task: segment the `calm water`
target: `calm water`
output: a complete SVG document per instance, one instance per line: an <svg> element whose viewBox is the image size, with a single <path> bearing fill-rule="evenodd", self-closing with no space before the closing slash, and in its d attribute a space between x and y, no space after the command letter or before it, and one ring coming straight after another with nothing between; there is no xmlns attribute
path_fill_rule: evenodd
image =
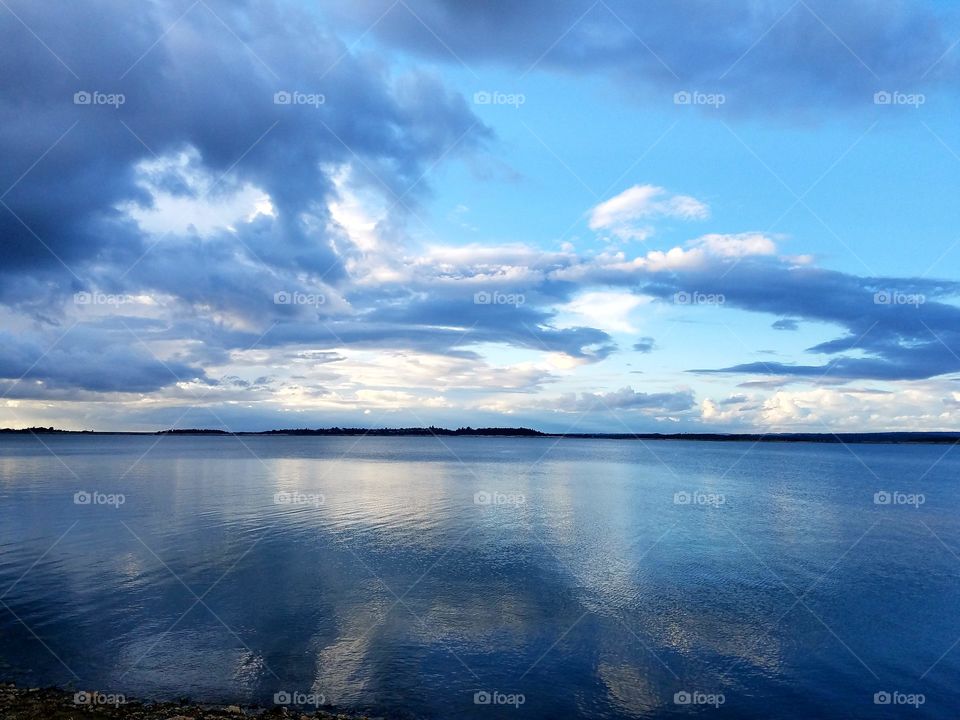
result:
<svg viewBox="0 0 960 720"><path fill-rule="evenodd" d="M90 688L143 697L272 703L277 692L319 695L338 708L396 717L636 718L686 716L761 718L955 717L960 701L960 484L960 455L935 446L839 446L514 439L272 438L42 437L0 438L0 680ZM877 491L919 494L876 504ZM890 705L874 704L877 692L897 692Z"/></svg>

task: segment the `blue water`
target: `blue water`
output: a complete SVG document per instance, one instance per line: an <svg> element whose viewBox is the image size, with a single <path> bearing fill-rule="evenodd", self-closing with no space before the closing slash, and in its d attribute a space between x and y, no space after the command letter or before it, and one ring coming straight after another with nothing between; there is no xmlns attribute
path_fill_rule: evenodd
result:
<svg viewBox="0 0 960 720"><path fill-rule="evenodd" d="M960 455L940 446L873 446L459 438L129 437L0 437L0 678L30 685L62 685L141 697L272 704L278 692L349 711L410 718L649 718L690 716L760 718L955 717L960 698L960 483ZM889 504L874 502L879 491L899 492ZM87 505L74 502L77 493L97 493ZM892 703L875 704L875 694L886 692Z"/></svg>

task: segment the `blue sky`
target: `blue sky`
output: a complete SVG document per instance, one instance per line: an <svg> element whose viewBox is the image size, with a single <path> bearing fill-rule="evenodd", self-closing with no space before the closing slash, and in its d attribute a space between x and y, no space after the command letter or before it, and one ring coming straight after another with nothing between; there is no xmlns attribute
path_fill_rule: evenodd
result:
<svg viewBox="0 0 960 720"><path fill-rule="evenodd" d="M0 10L0 145L7 161L0 170L0 425L106 429L200 426L247 430L301 426L526 425L550 430L665 431L822 431L956 429L960 402L960 231L960 130L956 122L960 24L950 4L917 2L543 2L466 4L445 0L296 3L156 2L139 14L120 1L97 0L59 10L15 0Z"/></svg>

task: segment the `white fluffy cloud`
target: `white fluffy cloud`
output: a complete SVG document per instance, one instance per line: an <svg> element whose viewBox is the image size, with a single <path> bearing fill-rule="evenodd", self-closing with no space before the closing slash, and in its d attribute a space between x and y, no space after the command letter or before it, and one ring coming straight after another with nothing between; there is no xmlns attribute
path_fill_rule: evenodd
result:
<svg viewBox="0 0 960 720"><path fill-rule="evenodd" d="M695 198L685 195L675 195L658 186L646 184L633 186L612 198L597 205L590 212L589 227L596 231L605 230L624 240L644 239L652 233L651 228L641 225L640 221L647 221L659 218L676 218L690 220L707 218L709 214L708 206Z"/></svg>
<svg viewBox="0 0 960 720"><path fill-rule="evenodd" d="M819 386L794 390L779 388L769 393L733 396L718 401L705 396L700 402L700 419L710 428L723 427L744 431L793 432L843 432L915 430L930 431L954 427L960 419L960 404L956 399L957 394L945 390L941 384L929 381L909 382L897 382L896 392L879 388L844 388Z"/></svg>
<svg viewBox="0 0 960 720"><path fill-rule="evenodd" d="M561 310L572 315L579 325L585 323L593 327L597 327L609 332L635 333L636 329L631 322L631 313L640 306L649 302L649 298L626 292L589 292L581 295L566 305L562 306Z"/></svg>
<svg viewBox="0 0 960 720"><path fill-rule="evenodd" d="M777 248L773 239L761 233L750 233L726 234L708 234L697 239L691 245L697 248L701 248L718 257L737 258L752 256L772 255L776 253Z"/></svg>

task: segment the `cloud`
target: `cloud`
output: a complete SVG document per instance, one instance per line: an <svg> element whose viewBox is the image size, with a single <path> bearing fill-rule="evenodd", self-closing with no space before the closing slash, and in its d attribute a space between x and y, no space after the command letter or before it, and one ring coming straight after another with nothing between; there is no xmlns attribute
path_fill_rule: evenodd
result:
<svg viewBox="0 0 960 720"><path fill-rule="evenodd" d="M633 346L634 351L642 353L650 353L656 348L654 338L650 337L641 337Z"/></svg>
<svg viewBox="0 0 960 720"><path fill-rule="evenodd" d="M218 206L229 206L246 194L266 199L272 212L233 234L225 228L218 240L235 260L226 270L221 262L200 266L212 279L245 265L271 273L312 273L334 283L344 277L343 258L337 247L327 203L335 195L333 168L355 164L366 183L393 197L405 193L399 212L415 204L429 186L419 182L425 168L448 153L470 152L491 132L473 116L462 97L449 92L437 78L423 73L389 74L386 68L355 56L312 17L292 4L213 1L196 5L154 4L145 12L117 0L90 0L55 9L21 0L10 7L38 37L56 38L56 58L18 22L0 24L0 60L5 68L0 85L0 151L6 160L0 168L0 233L4 238L5 262L0 272L0 301L27 306L30 299L13 282L24 270L67 293L90 286L97 268L111 267L117 271L103 273L117 279L133 267L138 281L163 290L179 290L176 278L152 271L164 253L197 239L180 227L180 241L158 242L142 226L154 208L191 208L206 240L215 232L208 222ZM323 104L275 104L275 92L318 95L316 68L324 68ZM125 98L119 106L74 103L75 92L101 92Z"/></svg>
<svg viewBox="0 0 960 720"><path fill-rule="evenodd" d="M630 387L624 387L616 391L601 393L584 392L579 394L573 393L565 394L555 400L543 402L538 406L564 412L589 412L638 411L648 414L669 414L687 411L696 406L693 391L687 390L653 393L639 392Z"/></svg>
<svg viewBox="0 0 960 720"><path fill-rule="evenodd" d="M125 306L123 311L154 319L138 333L161 358L178 359L178 372L193 377L201 367L228 362L230 354L254 345L270 351L287 347L343 352L345 348L411 352L479 362L486 347L512 347L563 359L556 368L600 362L618 349L607 331L633 331L627 315L649 297L672 303L676 293L724 296L721 312L734 309L839 326L841 335L808 350L827 359L820 363L746 362L718 368L694 368L694 372L768 378L772 381L843 382L859 379L920 379L960 371L960 361L947 348L960 343L960 309L945 301L960 294L960 283L912 278L865 278L795 263L771 253L772 242L750 233L694 241L687 247L629 257L622 253L586 255L542 251L524 246L477 246L395 259L398 280L319 287L332 294L319 305L277 305L273 299L283 279L266 275L245 263L235 263L226 242L178 243L151 260L151 273L167 274L177 279L155 303ZM119 320L92 307L70 311L83 327L97 319L101 344L131 341ZM170 344L187 338L192 356L174 357ZM651 349L653 341L642 337L634 346L641 352ZM217 281L207 279L203 267L217 265ZM570 308L579 311L573 324L561 322ZM477 292L482 289L492 300L478 303ZM86 389L94 383L72 375ZM134 388L149 387L145 380L135 380ZM608 318L610 306L625 310ZM147 278L133 271L131 281ZM363 279L362 265L357 266L357 277Z"/></svg>
<svg viewBox="0 0 960 720"><path fill-rule="evenodd" d="M75 291L139 295L155 299L164 339L189 338L202 342L206 362L257 339L272 323L351 313L340 286L348 282L349 265L363 254L330 210L345 190L337 181L351 167L353 187L374 188L392 207L391 220L411 212L430 190L423 172L441 159L475 151L492 134L436 76L416 71L393 73L387 65L354 54L312 15L293 4L270 2L159 3L140 10L120 0L91 0L58 8L12 0L9 7L26 23L0 22L0 121L5 129L0 135L0 233L5 254L0 270L0 302L45 325L62 327L72 315L84 329L100 309L73 307ZM123 349L132 341L118 321L108 322L96 332L122 370L99 378L66 362L41 364L47 384L69 383L84 389L147 391L170 383L151 359ZM294 290L325 299L322 306L277 305L275 294ZM182 364L152 336L148 342L178 375L195 376L198 368ZM276 92L317 98L318 68L323 69L323 102L276 104ZM77 92L124 97L122 104L75 103ZM57 334L40 331L30 339L40 355ZM17 378L16 347L10 347L3 375Z"/></svg>
<svg viewBox="0 0 960 720"><path fill-rule="evenodd" d="M679 91L721 92L727 99L721 111L754 114L779 114L792 123L799 117L815 120L824 114L872 106L872 94L883 88L941 87L950 92L958 57L948 52L960 30L954 10L929 0L853 0L839 4L826 0L720 3L707 0L612 0L597 4L589 0L468 3L455 0L425 0L417 4L415 14L386 0L347 4L326 2L326 13L363 31L369 29L382 43L453 65L496 64L525 74L534 70L610 77L644 103L673 107L672 95Z"/></svg>
<svg viewBox="0 0 960 720"><path fill-rule="evenodd" d="M574 288L599 287L628 289L632 294L646 295L671 302L677 293L725 298L721 311L733 309L839 326L841 334L836 338L809 348L808 353L827 357L822 363L751 362L694 372L777 376L781 379L843 381L858 379L898 380L927 378L960 371L960 358L949 349L960 346L960 309L948 301L960 295L960 282L908 277L870 278L824 269L809 264L797 265L790 257L778 257L774 240L753 232L730 235L706 235L683 248L650 252L630 258L622 252L585 256L545 256L541 269L524 289L536 303L567 294ZM509 277L510 267L505 265L499 271Z"/></svg>
<svg viewBox="0 0 960 720"><path fill-rule="evenodd" d="M960 282L920 278L866 278L813 267L796 267L781 261L752 259L736 264L720 263L715 273L692 273L673 286L679 289L707 293L723 293L727 307L834 324L844 331L839 337L808 348L809 353L828 357L823 362L814 364L794 364L779 362L750 362L702 372L771 375L779 377L812 380L835 380L871 379L896 380L919 379L960 371L960 360L951 348L960 347L960 308L946 301L960 294ZM914 305L883 301L889 291L893 297L918 302ZM650 288L666 296L667 289L659 282Z"/></svg>
<svg viewBox="0 0 960 720"><path fill-rule="evenodd" d="M956 72L958 53L944 54L959 31L955 12L922 2L852 0L841 7L823 0L720 3L692 0L461 3L454 0L421 0L416 9L382 0L351 4L176 0L139 7L121 0L89 0L59 5L7 0L22 22L0 23L0 233L5 258L0 267L0 389L19 400L128 402L136 395L179 408L201 390L215 403L260 403L278 413L302 405L342 410L359 401L384 410L416 405L457 410L471 392L533 408L531 396L583 369L600 375L616 365L602 363L619 351L651 352L654 339L636 336L653 312L672 317L695 310L672 303L675 294L723 296L717 318L733 311L767 315L776 330L796 330L801 322L836 328L802 355L755 363L756 354L688 363L706 378L757 389L794 383L830 387L831 395L786 391L774 398L734 396L700 403L702 417L806 423L816 401L854 407L858 380L916 382L960 371L960 283L913 277L873 278L826 270L811 257L778 255L778 237L758 232L709 233L651 252L545 250L522 243L425 244L406 227L430 198L429 172L440 162L475 161L494 134L422 57L514 68L610 76L637 99L669 105L676 90L721 91L729 96L723 111L766 113L805 107L815 114L868 104L878 80L908 90L923 73L931 87L943 87ZM653 184L637 184L587 211L592 231L625 240L646 238L658 221L703 220L711 215L705 201ZM613 392L565 393L542 407L566 411L600 405L654 416L687 413L695 407L694 391L643 392L627 387ZM134 299L119 306L75 303L78 290ZM78 91L123 96L123 103L73 102ZM360 51L339 36L354 38L384 13ZM929 391L921 397L947 409L957 401ZM411 52L393 65L381 49L388 46Z"/></svg>
<svg viewBox="0 0 960 720"><path fill-rule="evenodd" d="M826 430L857 431L865 427L894 431L909 428L913 430L955 428L960 416L942 391L923 384L908 383L892 397L885 393L855 389L817 388L796 391L781 389L765 399L753 415L755 425L779 429L803 429L822 432Z"/></svg>
<svg viewBox="0 0 960 720"><path fill-rule="evenodd" d="M648 302L647 298L624 292L588 292L580 295L562 307L562 311L577 317L579 321L591 327L595 327L611 333L635 333L630 317L635 310Z"/></svg>
<svg viewBox="0 0 960 720"><path fill-rule="evenodd" d="M181 380L207 382L206 370L174 357L162 360L156 357L131 334L122 328L112 330L104 327L74 327L65 332L27 338L19 338L7 333L0 334L0 378L10 378L19 381L6 387L6 397L43 397L52 391L72 390L99 393L149 393L171 385ZM64 399L72 396L59 392L59 398Z"/></svg>
<svg viewBox="0 0 960 720"><path fill-rule="evenodd" d="M211 2L194 6L152 5L146 14L119 0L96 0L60 8L13 0L11 6L39 36L53 38L63 65L17 23L1 24L0 137L0 235L5 239L0 298L21 332L9 331L0 359L0 378L23 378L17 397L166 392L168 398L193 385L260 398L284 393L315 398L357 398L327 384L343 381L351 362L367 373L375 391L416 394L411 388L385 387L385 376L400 371L425 384L431 375L451 377L448 389L491 389L502 372L507 392L530 393L574 368L601 362L618 351L615 334L635 335L641 313L680 292L723 296L727 308L773 316L778 330L809 320L838 327L838 336L809 348L810 362L732 362L696 372L734 375L747 382L837 382L923 379L960 371L960 310L952 303L960 284L919 278L867 278L818 268L812 258L779 257L776 237L756 232L704 234L676 247L644 253L546 251L520 243L421 246L406 236L404 223L431 191L422 175L441 160L477 152L492 135L463 99L426 71L397 72L374 55L354 53L312 14L285 3ZM648 183L631 187L589 210L590 229L626 239L642 237L657 219L707 219L706 203ZM586 69L620 68L657 87L670 86L618 30L601 44L580 33L588 27L611 29L609 20L589 14L574 31ZM692 392L645 393L626 388L614 392L563 397L576 408L600 400L614 407L678 413L692 406ZM522 63L528 51L514 23L532 11L509 4L482 44L507 50L496 60L483 47L468 48L465 57ZM772 57L785 61L739 86L820 72L800 64L808 45L773 43L755 47L750 62ZM262 366L255 377L238 376L231 367L252 346L300 373L310 357L289 358L290 353L313 352L313 390ZM700 36L702 19L735 16L747 29L769 18L770 3L749 10L707 4L683 20L687 35ZM656 8L611 4L648 32L681 23L680 3ZM463 42L474 42L448 22L469 15L492 21L487 9L426 1L424 15ZM403 6L377 30L382 41L405 44L426 55L416 23L405 25ZM71 299L79 289L146 298L121 309L77 306ZM922 23L927 11L900 4L886 40ZM323 103L274 103L275 92L316 93L317 68L324 68ZM700 49L716 65L739 40L722 29ZM85 90L121 93L126 101L117 107L73 103L74 93ZM852 36L870 50L878 30L856 2L849 11L864 21ZM535 361L483 363L491 348L543 355ZM549 5L531 40L571 12L569 4ZM565 40L542 60L547 69L573 67ZM789 34L809 27L799 7L777 29ZM326 16L351 22L369 8L325 8ZM356 362L356 352L382 352L395 366ZM905 64L917 64L925 51L911 39ZM837 88L860 88L838 69ZM654 341L640 337L633 350L650 352ZM277 301L278 295L308 298L306 302ZM75 321L78 325L57 345L57 337ZM677 65L702 62L683 55Z"/></svg>
<svg viewBox="0 0 960 720"><path fill-rule="evenodd" d="M661 218L704 219L709 216L709 207L691 196L670 194L664 188L652 185L634 185L618 195L595 206L590 212L589 225L592 230L608 230L616 236L625 240L637 239L642 240L649 236L653 230L636 226L637 221Z"/></svg>
<svg viewBox="0 0 960 720"><path fill-rule="evenodd" d="M773 255L776 251L776 245L773 239L761 233L751 233L727 234L711 234L705 235L690 243L693 247L702 249L715 256L726 258L739 258L751 256Z"/></svg>
<svg viewBox="0 0 960 720"><path fill-rule="evenodd" d="M905 429L938 431L953 429L960 420L960 407L955 396L938 383L925 381L899 383L896 392L863 386L837 387L816 386L800 389L777 388L748 395L735 395L719 401L705 397L701 402L699 419L705 429L718 429L748 432L861 432L868 428L872 431L901 431Z"/></svg>
<svg viewBox="0 0 960 720"><path fill-rule="evenodd" d="M669 251L652 251L630 258L621 252L576 259L550 272L544 281L618 287L673 303L678 292L688 297L723 298L722 307L835 325L842 329L840 336L807 349L810 354L828 356L820 364L795 364L775 362L743 363L715 369L693 369L696 373L759 374L802 380L843 381L857 379L897 380L922 379L960 371L960 357L953 348L960 348L960 308L948 301L960 295L960 282L925 278L897 277L863 277L794 262L792 257L777 257L775 242L753 232L734 235L710 235Z"/></svg>
<svg viewBox="0 0 960 720"><path fill-rule="evenodd" d="M346 358L344 371L338 378L341 383L386 389L403 388L429 388L433 391L450 392L493 389L505 392L532 392L542 385L557 380L556 376L545 365L527 362L508 365L496 365L481 359L401 351L378 352L354 351Z"/></svg>

